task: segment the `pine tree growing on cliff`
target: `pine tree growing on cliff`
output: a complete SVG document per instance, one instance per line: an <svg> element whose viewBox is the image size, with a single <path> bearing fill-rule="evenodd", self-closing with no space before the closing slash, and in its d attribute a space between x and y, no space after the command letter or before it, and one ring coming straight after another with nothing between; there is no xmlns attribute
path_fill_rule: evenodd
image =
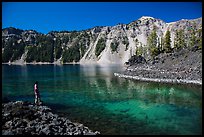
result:
<svg viewBox="0 0 204 137"><path fill-rule="evenodd" d="M167 54L168 53L172 51L171 44L171 35L169 30L167 30L164 40L164 50Z"/></svg>
<svg viewBox="0 0 204 137"><path fill-rule="evenodd" d="M184 34L184 30L182 28L179 32L180 44L180 46L183 47L181 48L186 47L185 38Z"/></svg>
<svg viewBox="0 0 204 137"><path fill-rule="evenodd" d="M196 35L195 37L196 34L194 29L191 30L190 41L190 47L194 47L196 43Z"/></svg>
<svg viewBox="0 0 204 137"><path fill-rule="evenodd" d="M164 39L165 38L161 37L160 44L160 52L163 53L164 51Z"/></svg>
<svg viewBox="0 0 204 137"><path fill-rule="evenodd" d="M179 31L177 29L176 31L174 43L174 47L177 51L178 50L186 46L185 43L184 32L181 28Z"/></svg>
<svg viewBox="0 0 204 137"><path fill-rule="evenodd" d="M153 58L159 54L159 51L157 46L158 42L158 37L156 31L156 29L154 28L151 34L148 36L147 41L147 45L148 45L151 57L153 57Z"/></svg>
<svg viewBox="0 0 204 137"><path fill-rule="evenodd" d="M196 25L195 21L191 24L192 25L188 27L187 29L189 36L188 34L186 40L187 38L187 43L186 43L188 48L189 46L191 48L195 46L196 42Z"/></svg>
<svg viewBox="0 0 204 137"><path fill-rule="evenodd" d="M136 54L137 56L141 55L142 57L143 53L143 47L141 46L137 47L136 48Z"/></svg>
<svg viewBox="0 0 204 137"><path fill-rule="evenodd" d="M105 39L104 38L100 38L98 41L98 42L95 49L95 55L98 57L103 50L104 50L106 46Z"/></svg>

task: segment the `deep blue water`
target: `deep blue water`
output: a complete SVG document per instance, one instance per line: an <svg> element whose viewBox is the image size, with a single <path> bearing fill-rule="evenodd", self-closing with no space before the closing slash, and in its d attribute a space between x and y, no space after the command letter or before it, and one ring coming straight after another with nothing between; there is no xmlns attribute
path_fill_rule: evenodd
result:
<svg viewBox="0 0 204 137"><path fill-rule="evenodd" d="M53 65L2 65L2 98L6 97L10 100L22 100L34 102L33 84L38 80L41 97L45 105L47 105L54 109L57 113L66 116L72 121L82 123L87 126L92 130L97 130L101 132L101 134L124 134L128 135L137 134L192 134L190 135L202 134L202 95L201 86L167 84L147 82L143 82L128 80L122 78L114 77L113 73L123 71L125 69L121 66L115 65L106 66L92 65Z"/></svg>

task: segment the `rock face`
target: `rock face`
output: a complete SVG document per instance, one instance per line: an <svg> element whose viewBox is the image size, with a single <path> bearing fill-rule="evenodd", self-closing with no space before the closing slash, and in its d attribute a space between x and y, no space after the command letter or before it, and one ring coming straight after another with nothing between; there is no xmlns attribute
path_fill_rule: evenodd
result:
<svg viewBox="0 0 204 137"><path fill-rule="evenodd" d="M143 16L137 20L132 22L128 24L120 24L113 26L95 27L87 30L81 31L62 31L58 32L56 31L52 31L47 34L42 34L37 32L33 30L21 30L13 28L6 28L2 30L2 44L3 62L58 62L64 63L68 62L91 63L98 63L103 64L112 63L123 64L129 60L135 53L138 47L147 47L147 38L155 27L158 35L158 40L161 41L161 38L165 36L167 30L171 31L171 47L175 46L174 45L174 41L175 35L177 30L184 29L185 39L188 44L191 29L195 30L202 29L202 18L195 19L191 20L182 20L170 23L166 23L162 20L151 17L147 17ZM104 48L100 50L99 55L95 52L97 51L99 42L102 40L104 44ZM46 48L41 48L47 43L47 48L49 48L46 52L38 53ZM30 55L36 50L37 52L33 54L39 57L38 58ZM16 47L21 47L18 45L22 45L22 49L17 50ZM49 58L44 59L40 58L46 56ZM47 52L52 55L52 56L48 56ZM111 45L115 45L114 50ZM14 51L9 51L11 47ZM44 42L47 40L48 42Z"/></svg>
<svg viewBox="0 0 204 137"><path fill-rule="evenodd" d="M35 106L32 104L28 102L17 101L15 102L3 103L2 106L2 135L96 135L101 133L97 131L93 132L87 127L82 124L77 123L73 123L68 119L64 117L62 117L52 113L50 108L46 106Z"/></svg>

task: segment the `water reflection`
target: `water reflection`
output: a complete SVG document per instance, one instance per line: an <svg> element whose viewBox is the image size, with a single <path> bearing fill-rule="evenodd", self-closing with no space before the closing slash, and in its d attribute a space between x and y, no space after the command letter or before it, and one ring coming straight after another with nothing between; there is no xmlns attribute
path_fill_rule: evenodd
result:
<svg viewBox="0 0 204 137"><path fill-rule="evenodd" d="M119 101L124 100L133 99L137 98L139 100L146 101L154 103L173 104L187 105L191 105L195 106L199 104L200 100L200 96L196 96L195 97L194 92L189 92L192 90L196 90L197 93L201 93L199 89L193 88L195 89L190 89L186 88L189 86L178 85L164 84L160 83L142 82L130 80L125 79L116 77L113 76L114 71L118 71L117 70L114 66L110 67L92 66L81 66L81 71L83 71L82 76L86 77L86 81L89 86L90 87L96 91L92 91L91 97L96 98L99 100L104 101Z"/></svg>
<svg viewBox="0 0 204 137"><path fill-rule="evenodd" d="M165 84L148 82L142 82L120 78L113 76L113 72L118 72L124 69L119 66L110 66L108 67L96 65L65 65L61 66L55 65L38 65L16 66L8 66L2 65L2 92L3 96L10 96L13 100L17 99L22 100L33 100L33 85L36 80L38 80L41 94L44 102L57 106L61 106L62 111L68 112L70 118L78 118L77 122L90 123L91 128L111 134L116 133L126 134L153 133L157 134L168 133L189 133L200 133L200 127L202 100L202 93L200 88L194 86Z"/></svg>
<svg viewBox="0 0 204 137"><path fill-rule="evenodd" d="M69 64L70 65L29 65L21 66L15 65L7 66L3 65L2 73L3 89L4 94L10 93L15 94L25 94L29 95L33 94L33 84L36 80L39 81L40 87L41 92L45 95L49 92L58 92L77 93L87 97L94 100L105 101L119 101L131 99L135 99L155 103L171 104L190 105L196 106L201 104L202 93L200 88L195 87L191 87L184 85L176 85L136 81L115 77L112 73L121 71L125 69L120 66L114 65L109 66L91 65L73 65Z"/></svg>

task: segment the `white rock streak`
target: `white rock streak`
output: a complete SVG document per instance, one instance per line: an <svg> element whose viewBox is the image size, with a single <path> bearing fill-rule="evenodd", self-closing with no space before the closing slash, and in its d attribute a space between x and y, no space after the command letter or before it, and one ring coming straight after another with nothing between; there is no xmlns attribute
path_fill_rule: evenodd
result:
<svg viewBox="0 0 204 137"><path fill-rule="evenodd" d="M136 76L124 75L125 74L114 73L114 77L115 76L123 78L138 80L143 81L150 81L157 82L172 83L182 83L195 84L202 85L202 81L193 80L179 79L180 80L176 79L164 79L152 78L148 78Z"/></svg>

